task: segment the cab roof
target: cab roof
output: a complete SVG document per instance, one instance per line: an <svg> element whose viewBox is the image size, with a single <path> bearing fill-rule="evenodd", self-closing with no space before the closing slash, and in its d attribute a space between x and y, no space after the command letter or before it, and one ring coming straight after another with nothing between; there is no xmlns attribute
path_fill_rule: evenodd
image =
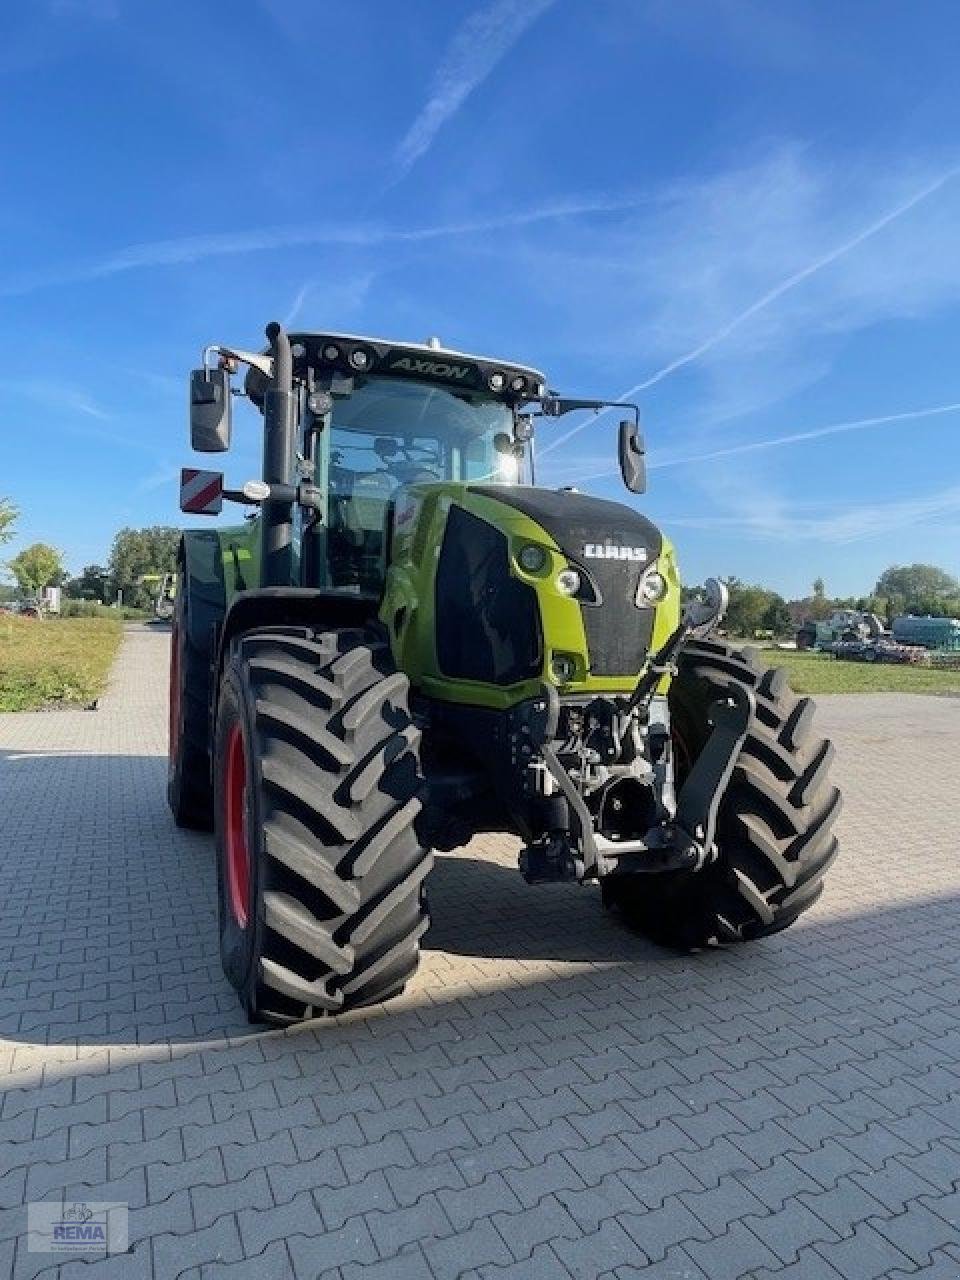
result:
<svg viewBox="0 0 960 1280"><path fill-rule="evenodd" d="M289 333L295 374L304 374L308 368L316 372L404 377L491 394L511 402L541 398L546 392L545 375L536 368L495 357L483 356L444 347L436 341L413 343L369 336L322 331Z"/></svg>

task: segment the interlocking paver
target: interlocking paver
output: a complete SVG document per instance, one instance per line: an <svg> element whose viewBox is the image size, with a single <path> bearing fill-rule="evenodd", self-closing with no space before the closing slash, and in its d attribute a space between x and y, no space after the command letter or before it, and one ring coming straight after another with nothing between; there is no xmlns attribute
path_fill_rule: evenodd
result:
<svg viewBox="0 0 960 1280"><path fill-rule="evenodd" d="M421 1197L414 1205L384 1212L377 1210L370 1211L366 1216L367 1224L379 1252L385 1259L399 1252L403 1247L433 1238L440 1238L454 1233L456 1229L436 1193L430 1193Z"/></svg>
<svg viewBox="0 0 960 1280"><path fill-rule="evenodd" d="M511 1254L503 1238L489 1219L483 1219L467 1229L445 1238L423 1242L423 1251L436 1280L456 1280L466 1271L492 1264L506 1265L513 1261Z"/></svg>
<svg viewBox="0 0 960 1280"><path fill-rule="evenodd" d="M207 1280L214 1276L515 1280L579 1275L654 1280L822 1280L960 1276L960 873L950 836L960 825L960 791L951 764L960 752L960 701L887 696L823 700L821 719L835 734L847 806L840 830L844 846L821 905L794 930L744 950L685 958L657 951L599 912L594 890L526 887L514 871L515 843L486 835L462 852L439 855L430 888L435 921L417 980L392 1007L285 1034L246 1027L220 972L209 839L173 828L164 809L163 631L132 629L100 712L0 716L0 801L9 849L0 871L0 1211L57 1194L130 1200L133 1252L98 1264L63 1262L59 1274ZM892 859L887 836L897 807L887 785L892 772L908 776L919 803ZM0 1275L20 1225L16 1215L0 1248ZM29 1276L51 1265L35 1255L15 1271Z"/></svg>
<svg viewBox="0 0 960 1280"><path fill-rule="evenodd" d="M805 1249L816 1243L829 1243L838 1239L838 1233L799 1200L785 1204L779 1211L762 1217L746 1216L742 1222L785 1264L797 1261Z"/></svg>
<svg viewBox="0 0 960 1280"><path fill-rule="evenodd" d="M153 1239L153 1274L156 1280L172 1280L190 1267L214 1261L239 1262L243 1260L243 1250L235 1219L231 1216L225 1216L208 1226L186 1232L186 1223L182 1234L157 1234ZM260 1272L251 1269L250 1276L259 1276Z"/></svg>
<svg viewBox="0 0 960 1280"><path fill-rule="evenodd" d="M270 1208L273 1203L273 1196L265 1172L261 1169L254 1169L237 1181L222 1182L218 1185L198 1184L191 1189L191 1198L194 1220L198 1228L210 1225L218 1218L245 1208Z"/></svg>
<svg viewBox="0 0 960 1280"><path fill-rule="evenodd" d="M225 1260L205 1263L200 1267L198 1280L288 1280L292 1273L292 1261L284 1243L277 1241L267 1246L263 1252L250 1258L233 1261Z"/></svg>
<svg viewBox="0 0 960 1280"><path fill-rule="evenodd" d="M621 1265L643 1265L647 1260L645 1252L619 1222L613 1218L603 1222L597 1231L581 1237L575 1241L558 1240L552 1243L551 1247L561 1263L570 1274L579 1278L595 1280L605 1272L614 1270Z"/></svg>
<svg viewBox="0 0 960 1280"><path fill-rule="evenodd" d="M840 1273L847 1280L877 1280L895 1270L909 1269L913 1265L908 1256L866 1222L855 1225L852 1235L838 1242L813 1245L814 1250Z"/></svg>

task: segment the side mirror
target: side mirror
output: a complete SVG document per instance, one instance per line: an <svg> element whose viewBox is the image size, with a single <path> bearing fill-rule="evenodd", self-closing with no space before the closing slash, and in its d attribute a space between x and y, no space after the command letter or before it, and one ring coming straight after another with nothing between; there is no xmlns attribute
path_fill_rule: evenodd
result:
<svg viewBox="0 0 960 1280"><path fill-rule="evenodd" d="M229 449L231 437L231 390L228 370L219 368L209 369L200 368L192 371L190 377L190 419L191 447L197 452L222 452Z"/></svg>
<svg viewBox="0 0 960 1280"><path fill-rule="evenodd" d="M645 445L642 434L635 422L628 420L620 422L619 433L619 463L624 484L630 492L640 494L646 491Z"/></svg>

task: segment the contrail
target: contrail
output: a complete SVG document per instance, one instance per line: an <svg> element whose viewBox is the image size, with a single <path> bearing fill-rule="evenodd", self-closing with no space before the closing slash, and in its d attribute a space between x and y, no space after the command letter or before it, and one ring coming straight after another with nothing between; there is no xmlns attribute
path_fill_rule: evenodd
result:
<svg viewBox="0 0 960 1280"><path fill-rule="evenodd" d="M768 291L690 351L676 358L618 396L618 400L630 400L639 393L655 385L676 371L694 362L722 341L753 316L820 271L855 249L941 189L960 172L960 166L955 166L833 250L796 272ZM592 424L589 420L573 428L541 451L541 458Z"/></svg>
<svg viewBox="0 0 960 1280"><path fill-rule="evenodd" d="M900 422L917 420L960 412L960 401L943 405L841 422L752 442L747 442L701 453L649 463L648 470L656 470L691 464L696 464L721 458L759 451L849 432L853 432ZM619 474L616 469L607 469L578 477L583 481L598 479Z"/></svg>
<svg viewBox="0 0 960 1280"><path fill-rule="evenodd" d="M650 197L638 195L602 195L560 198L532 207L478 219L403 228L372 224L279 226L193 236L130 245L93 260L15 279L0 286L0 296L18 296L40 289L105 278L132 270L187 264L216 257L312 246L346 246L374 248L390 244L416 243L514 229L569 218L626 211L651 204Z"/></svg>
<svg viewBox="0 0 960 1280"><path fill-rule="evenodd" d="M397 147L395 158L402 174L430 149L438 132L460 109L464 103L516 44L532 24L554 4L556 0L495 0L471 14L453 36L435 72L430 96Z"/></svg>

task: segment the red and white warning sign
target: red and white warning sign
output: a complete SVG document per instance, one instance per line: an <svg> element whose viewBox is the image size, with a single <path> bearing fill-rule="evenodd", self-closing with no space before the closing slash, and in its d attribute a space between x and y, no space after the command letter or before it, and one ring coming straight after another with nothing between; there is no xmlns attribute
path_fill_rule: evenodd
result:
<svg viewBox="0 0 960 1280"><path fill-rule="evenodd" d="M223 473L182 467L180 489L180 510L186 513L205 515L216 515L221 513L223 501Z"/></svg>

